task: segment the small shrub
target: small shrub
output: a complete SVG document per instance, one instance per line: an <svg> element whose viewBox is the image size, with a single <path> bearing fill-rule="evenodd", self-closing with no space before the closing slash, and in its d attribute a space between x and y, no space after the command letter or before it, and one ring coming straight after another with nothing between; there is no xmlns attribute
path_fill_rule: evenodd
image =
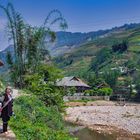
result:
<svg viewBox="0 0 140 140"><path fill-rule="evenodd" d="M111 96L113 92L114 91L110 88L102 88L98 90L98 91L101 96Z"/></svg>
<svg viewBox="0 0 140 140"><path fill-rule="evenodd" d="M87 90L84 92L84 96L95 96L100 95L98 93L98 89L97 88L93 88L95 89Z"/></svg>
<svg viewBox="0 0 140 140"><path fill-rule="evenodd" d="M67 90L67 94L73 96L76 92L76 88L74 87L72 87Z"/></svg>
<svg viewBox="0 0 140 140"><path fill-rule="evenodd" d="M122 43L119 43L112 46L113 53L114 52L120 52L121 53L127 50L128 49L128 45L127 41L123 41Z"/></svg>
<svg viewBox="0 0 140 140"><path fill-rule="evenodd" d="M87 91L84 91L84 96L89 96L89 90L85 90Z"/></svg>

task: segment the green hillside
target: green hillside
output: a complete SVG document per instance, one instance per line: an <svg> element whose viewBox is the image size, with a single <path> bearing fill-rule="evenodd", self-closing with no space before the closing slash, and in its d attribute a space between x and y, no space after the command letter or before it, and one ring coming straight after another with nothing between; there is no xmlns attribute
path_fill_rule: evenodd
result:
<svg viewBox="0 0 140 140"><path fill-rule="evenodd" d="M122 59L131 59L130 57L137 55L140 51L140 28L135 29L111 33L106 37L96 39L90 42L86 43L82 45L78 48L74 49L70 52L62 56L55 58L55 62L57 63L59 67L64 69L66 75L72 75L70 74L79 75L83 71L85 71L89 69L89 67L91 60L95 57L97 52L101 50L102 48L106 47L111 48L111 46L115 44L124 40L127 40L129 45L128 51L125 53L125 56L123 56L124 54L120 55L116 55L116 56L118 60L118 56L121 62ZM125 57L127 58L124 58Z"/></svg>
<svg viewBox="0 0 140 140"><path fill-rule="evenodd" d="M140 68L140 27L139 27L131 29L123 30L111 32L106 35L102 36L87 43L83 44L78 48L73 49L71 52L55 58L54 61L60 68L64 70L64 75L69 76L73 76L71 75L77 76L85 80L91 85L94 85L100 78L103 81L107 82L107 83L110 87L112 83L116 76L116 80L117 85L116 88L121 87L120 89L127 90L127 92L130 92L130 88L128 89L130 83L135 85L136 89L140 86L136 83L139 83L138 76L139 78L140 72L139 74ZM113 46L117 48L118 49L117 51L113 49ZM122 47L120 50L119 51L119 47ZM110 79L113 77L114 75L114 79ZM125 50L123 47L126 47ZM122 79L124 80L119 80Z"/></svg>

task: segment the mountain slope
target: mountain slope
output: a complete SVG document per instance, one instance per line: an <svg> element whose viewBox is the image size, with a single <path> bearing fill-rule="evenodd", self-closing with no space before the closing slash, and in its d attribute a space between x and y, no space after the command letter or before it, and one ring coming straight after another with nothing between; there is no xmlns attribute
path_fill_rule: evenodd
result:
<svg viewBox="0 0 140 140"><path fill-rule="evenodd" d="M61 32L57 32L56 35L57 38L54 44L49 44L48 49L49 50L52 57L56 57L55 61L59 66L61 68L70 69L69 72L79 73L79 71L82 67L83 70L88 68L91 61L95 56L96 52L98 52L101 48L105 47L109 47L115 43L113 42L116 42L129 38L129 43L130 45L129 50L133 52L138 52L140 51L139 47L140 43L139 44L140 38L139 40L140 32L140 24L125 24L123 26L105 30L100 30L95 32L81 33ZM10 46L4 50L0 52L0 58L6 65L2 68L0 68L1 73L2 72L6 71L7 67L6 60L6 55L7 51L11 51L13 55L13 48L14 47Z"/></svg>
<svg viewBox="0 0 140 140"><path fill-rule="evenodd" d="M56 34L56 38L57 38L54 44L52 46L52 43L49 47L49 50L52 56L55 56L62 55L66 52L71 51L71 49L79 47L80 45L91 40L96 38L109 32L110 31L106 30L104 31L100 31L94 32L84 33L76 32L78 33L64 32L57 32Z"/></svg>
<svg viewBox="0 0 140 140"><path fill-rule="evenodd" d="M61 68L64 70L66 75L75 75L80 76L86 73L90 68L91 62L96 56L97 52L104 48L110 48L111 50L111 46L115 44L124 41L122 40L127 40L128 42L129 47L127 51L124 54L116 55L116 59L113 61L123 61L124 59L128 61L132 60L130 59L136 59L138 62L140 50L140 26L137 24L135 27L134 24L130 24L132 25L125 25L119 28L115 28L106 35L102 36L99 36L99 37L85 43L76 48L72 49L70 52L66 53L62 56L59 56L54 59L55 63ZM106 67L113 67L113 63L106 65Z"/></svg>
<svg viewBox="0 0 140 140"><path fill-rule="evenodd" d="M53 57L56 56L63 55L63 54L71 51L72 49L80 47L81 45L99 38L103 38L109 36L110 36L115 33L120 33L121 35L121 31L123 33L124 31L136 29L140 27L140 24L126 24L124 25L119 27L115 27L111 29L95 31L86 33L82 33L78 32L79 33L63 32L57 32L56 34L56 38L57 38L55 42L53 44L49 45L48 49L49 49L50 52Z"/></svg>

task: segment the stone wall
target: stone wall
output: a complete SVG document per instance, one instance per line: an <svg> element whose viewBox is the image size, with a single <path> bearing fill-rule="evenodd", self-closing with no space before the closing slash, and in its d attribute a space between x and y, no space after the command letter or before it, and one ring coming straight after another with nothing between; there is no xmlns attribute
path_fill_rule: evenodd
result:
<svg viewBox="0 0 140 140"><path fill-rule="evenodd" d="M109 96L65 96L63 97L64 101L80 100L86 99L91 100L109 100Z"/></svg>

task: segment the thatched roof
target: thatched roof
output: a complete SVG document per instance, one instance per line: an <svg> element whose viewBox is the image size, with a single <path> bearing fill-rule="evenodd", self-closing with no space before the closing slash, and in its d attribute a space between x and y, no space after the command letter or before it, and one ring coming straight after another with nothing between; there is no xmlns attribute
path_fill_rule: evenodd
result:
<svg viewBox="0 0 140 140"><path fill-rule="evenodd" d="M0 59L0 66L3 66L4 64Z"/></svg>
<svg viewBox="0 0 140 140"><path fill-rule="evenodd" d="M64 86L69 87L85 87L89 88L91 86L89 86L80 79L76 77L72 76L70 77L65 77L60 80L57 80L56 84L57 86L61 86L66 87Z"/></svg>

